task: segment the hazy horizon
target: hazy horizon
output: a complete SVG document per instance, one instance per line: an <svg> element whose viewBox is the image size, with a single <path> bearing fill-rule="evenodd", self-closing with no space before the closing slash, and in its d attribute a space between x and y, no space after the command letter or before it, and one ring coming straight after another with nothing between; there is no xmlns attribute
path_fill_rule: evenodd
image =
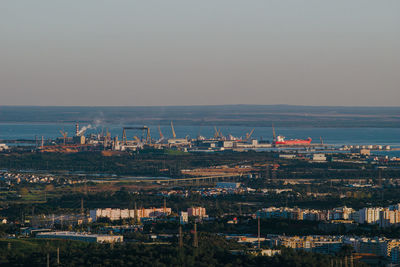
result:
<svg viewBox="0 0 400 267"><path fill-rule="evenodd" d="M0 106L145 106L274 105L371 107L398 107L400 96L400 18L400 1L342 0L234 1L230 0L191 2L179 0L163 1L101 1L97 0L77 1L25 0L17 1L7 0L0 3L0 33L2 37L0 44Z"/></svg>
<svg viewBox="0 0 400 267"><path fill-rule="evenodd" d="M328 108L399 108L400 104L398 105L389 105L385 106L373 105L312 105L290 104L201 104L179 105L173 105L175 104L167 105L45 105L13 104L8 105L6 104L0 104L0 107L51 107L80 108L80 107L85 108L85 107L90 108L99 108L103 107L108 108L130 108L141 107L146 108L146 107L150 108L155 107L212 107L235 106L264 106L269 107L277 106L302 107Z"/></svg>

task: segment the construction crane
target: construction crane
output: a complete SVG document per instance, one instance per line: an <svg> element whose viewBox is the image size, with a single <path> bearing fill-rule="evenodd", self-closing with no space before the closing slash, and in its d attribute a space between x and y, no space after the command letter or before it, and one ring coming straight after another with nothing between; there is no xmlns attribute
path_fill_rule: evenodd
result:
<svg viewBox="0 0 400 267"><path fill-rule="evenodd" d="M214 126L215 133L214 134L214 138L222 138L223 136L221 130L222 129L218 129Z"/></svg>
<svg viewBox="0 0 400 267"><path fill-rule="evenodd" d="M176 139L176 134L174 128L172 120L171 122L171 128L172 134L174 139Z"/></svg>
<svg viewBox="0 0 400 267"><path fill-rule="evenodd" d="M162 132L160 128L160 124L158 127L158 128L160 139L155 143L159 143L163 141L164 139L164 134L163 136Z"/></svg>
<svg viewBox="0 0 400 267"><path fill-rule="evenodd" d="M249 140L251 137L255 129L254 127L250 132L251 133L246 133L246 140Z"/></svg>
<svg viewBox="0 0 400 267"><path fill-rule="evenodd" d="M215 133L214 134L214 138L218 138L219 136L219 132L216 127L215 125L214 127Z"/></svg>
<svg viewBox="0 0 400 267"><path fill-rule="evenodd" d="M151 145L151 141L150 128L146 126L143 127L147 127L146 138L146 140L147 144Z"/></svg>
<svg viewBox="0 0 400 267"><path fill-rule="evenodd" d="M273 141L276 141L276 135L275 131L274 124L272 124L273 136Z"/></svg>
<svg viewBox="0 0 400 267"><path fill-rule="evenodd" d="M158 128L160 139L160 140L164 139L164 137L160 128L160 124L158 127Z"/></svg>
<svg viewBox="0 0 400 267"><path fill-rule="evenodd" d="M64 146L66 145L66 141L68 133L62 130L60 130L61 135L63 136Z"/></svg>

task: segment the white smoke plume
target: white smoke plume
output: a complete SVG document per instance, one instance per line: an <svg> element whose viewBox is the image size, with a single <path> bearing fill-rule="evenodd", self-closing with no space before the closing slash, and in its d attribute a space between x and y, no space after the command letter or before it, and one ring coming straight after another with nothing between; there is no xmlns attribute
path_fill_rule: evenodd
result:
<svg viewBox="0 0 400 267"><path fill-rule="evenodd" d="M83 126L79 131L77 134L79 136L85 133L85 131L92 128L92 125L90 124L86 125L88 126Z"/></svg>

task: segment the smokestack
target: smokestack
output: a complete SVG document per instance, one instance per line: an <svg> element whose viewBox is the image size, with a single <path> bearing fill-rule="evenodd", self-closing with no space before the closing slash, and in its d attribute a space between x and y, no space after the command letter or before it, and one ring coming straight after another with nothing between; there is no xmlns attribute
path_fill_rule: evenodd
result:
<svg viewBox="0 0 400 267"><path fill-rule="evenodd" d="M77 121L76 126L76 131L75 135L78 136L79 134L79 124Z"/></svg>

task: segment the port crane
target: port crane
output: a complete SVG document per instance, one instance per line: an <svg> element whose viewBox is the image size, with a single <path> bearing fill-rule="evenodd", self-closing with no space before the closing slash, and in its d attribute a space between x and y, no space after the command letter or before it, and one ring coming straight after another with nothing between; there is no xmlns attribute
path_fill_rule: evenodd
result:
<svg viewBox="0 0 400 267"><path fill-rule="evenodd" d="M160 139L164 139L164 137L160 128L160 124L158 127L158 128Z"/></svg>
<svg viewBox="0 0 400 267"><path fill-rule="evenodd" d="M66 141L68 133L63 130L60 130L60 132L63 137L64 147L66 145Z"/></svg>
<svg viewBox="0 0 400 267"><path fill-rule="evenodd" d="M221 130L222 129L218 129L214 126L215 133L214 134L214 138L218 139L216 138L222 138L223 136Z"/></svg>
<svg viewBox="0 0 400 267"><path fill-rule="evenodd" d="M165 139L160 127L160 126L159 124L158 128L160 139L155 143L160 143L161 142Z"/></svg>
<svg viewBox="0 0 400 267"><path fill-rule="evenodd" d="M176 139L176 134L174 128L172 120L171 123L171 129L173 138Z"/></svg>
<svg viewBox="0 0 400 267"><path fill-rule="evenodd" d="M249 132L251 133L246 133L246 141L248 141L251 137L254 132L255 128L254 128Z"/></svg>
<svg viewBox="0 0 400 267"><path fill-rule="evenodd" d="M274 126L274 124L272 124L273 138L274 143L276 140L276 134Z"/></svg>

